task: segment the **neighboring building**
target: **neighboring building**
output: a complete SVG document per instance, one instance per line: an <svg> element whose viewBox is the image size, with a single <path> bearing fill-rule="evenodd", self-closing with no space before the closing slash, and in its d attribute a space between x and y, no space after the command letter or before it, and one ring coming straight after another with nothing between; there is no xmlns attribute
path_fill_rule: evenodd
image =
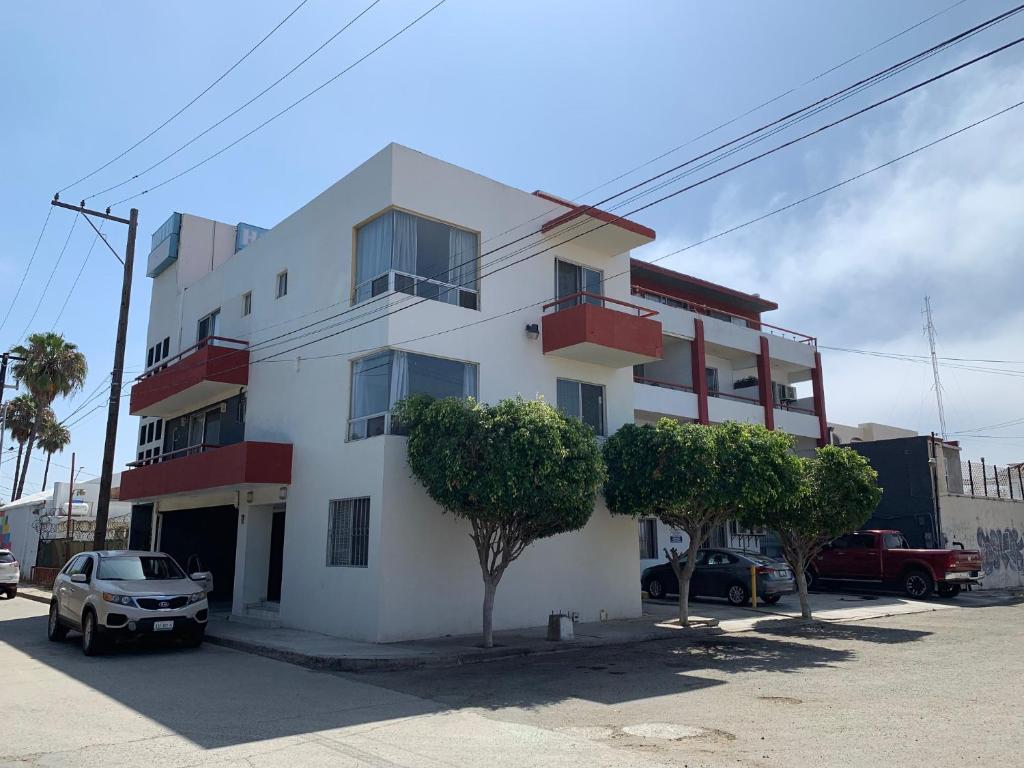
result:
<svg viewBox="0 0 1024 768"><path fill-rule="evenodd" d="M374 642L478 631L483 586L466 524L440 511L408 472L405 441L390 417L391 405L408 394L471 395L490 403L513 395L543 396L606 436L625 423L666 417L705 422L735 419L777 426L796 435L804 451L827 438L819 360L812 340L770 327L759 318L773 303L630 259L630 250L655 239L653 230L543 193L525 193L393 143L273 228L261 230L176 213L154 236L148 274L153 280L145 373L131 390L131 413L142 417L136 465L123 474L121 497L134 500L131 543L165 550L182 559L195 553L214 574L218 594L237 616L278 609L281 624ZM543 625L552 610L575 611L583 621L640 616L636 520L610 515L601 501L585 529L538 542L504 575L495 605L495 628ZM814 397L799 398L791 386L814 380ZM490 269L523 260L485 280ZM542 222L539 234L520 239Z"/></svg>
<svg viewBox="0 0 1024 768"><path fill-rule="evenodd" d="M883 493L880 503L865 528L888 528L900 530L913 547L941 547L960 546L979 549L982 553L984 570L981 583L987 588L1024 587L1024 476L1015 465L999 468L980 462L962 462L959 443L929 436L912 436L847 443L849 447L864 455L878 473Z"/></svg>
<svg viewBox="0 0 1024 768"><path fill-rule="evenodd" d="M72 536L69 544L67 528L68 502L70 483L56 481L50 490L25 496L0 508L0 548L10 549L20 564L23 578L30 579L33 567L60 568L71 555L92 548L96 508L99 492L99 479L74 483L71 507ZM109 506L108 543L112 549L125 546L132 508L131 504L114 500ZM117 498L120 474L115 472L112 481L113 498Z"/></svg>
<svg viewBox="0 0 1024 768"><path fill-rule="evenodd" d="M833 444L840 445L858 442L868 442L918 436L916 431L894 426L871 422L861 423L855 427L836 423L830 423L829 428Z"/></svg>

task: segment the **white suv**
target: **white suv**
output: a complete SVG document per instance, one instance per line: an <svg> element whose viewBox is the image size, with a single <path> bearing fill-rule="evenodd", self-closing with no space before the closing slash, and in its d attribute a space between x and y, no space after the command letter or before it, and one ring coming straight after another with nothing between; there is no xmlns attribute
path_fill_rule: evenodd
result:
<svg viewBox="0 0 1024 768"><path fill-rule="evenodd" d="M48 638L53 641L63 640L69 629L82 631L82 651L87 655L100 654L109 640L154 635L177 637L193 648L202 642L208 618L208 600L200 582L209 579L209 573L195 573L187 576L170 556L155 551L90 551L77 555L66 564L54 582L48 625Z"/></svg>
<svg viewBox="0 0 1024 768"><path fill-rule="evenodd" d="M0 549L0 592L5 592L8 599L13 599L17 594L18 585L20 580L20 567L18 562L11 552L5 549Z"/></svg>

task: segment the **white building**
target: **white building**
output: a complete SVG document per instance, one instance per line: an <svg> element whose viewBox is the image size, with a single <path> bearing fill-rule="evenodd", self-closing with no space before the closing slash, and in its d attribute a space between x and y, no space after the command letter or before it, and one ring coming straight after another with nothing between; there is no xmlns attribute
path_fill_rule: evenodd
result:
<svg viewBox="0 0 1024 768"><path fill-rule="evenodd" d="M137 465L123 474L121 498L135 500L132 537L180 557L199 554L235 615L275 609L282 624L369 641L387 641L479 631L483 586L466 525L441 512L409 474L403 437L393 433L389 407L407 394L472 395L491 403L510 396L545 397L606 435L628 422L666 415L688 420L776 422L810 448L826 434L818 363L812 339L797 340L760 322L769 302L630 260L630 250L655 239L646 227L542 193L526 193L397 145L390 145L269 231L176 213L154 236L148 271L153 283L145 374L132 388L131 412L142 417ZM574 611L584 621L640 615L636 521L611 515L600 502L585 529L536 543L507 571L498 590L494 622L497 629L541 625L552 610ZM815 407L789 387L815 378ZM733 384L752 375L767 383L752 391Z"/></svg>
<svg viewBox="0 0 1024 768"><path fill-rule="evenodd" d="M55 482L50 490L28 495L0 507L0 549L10 549L20 564L24 579L30 578L33 567L60 568L71 554L91 548L93 539L96 506L99 493L99 479L77 482L73 486L71 509L72 544L68 550L68 505L70 482ZM108 541L113 545L126 538L132 510L132 504L116 500L120 474L114 473L112 491L115 500L110 503L108 522Z"/></svg>

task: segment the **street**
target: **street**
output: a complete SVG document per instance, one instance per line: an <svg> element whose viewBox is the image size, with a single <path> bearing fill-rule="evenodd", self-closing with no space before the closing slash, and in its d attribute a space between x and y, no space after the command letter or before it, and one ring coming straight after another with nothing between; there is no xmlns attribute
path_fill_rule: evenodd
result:
<svg viewBox="0 0 1024 768"><path fill-rule="evenodd" d="M208 645L196 651L156 647L122 649L100 658L83 657L75 635L59 645L45 639L45 605L22 599L0 602L0 668L4 673L5 710L0 766L319 766L578 766L848 766L1019 763L1024 722L1023 659L1014 651L1024 640L1024 608L1019 601L964 599L962 608L853 623L812 625L768 621L755 632L696 635L686 638L458 667L349 675L315 671Z"/></svg>

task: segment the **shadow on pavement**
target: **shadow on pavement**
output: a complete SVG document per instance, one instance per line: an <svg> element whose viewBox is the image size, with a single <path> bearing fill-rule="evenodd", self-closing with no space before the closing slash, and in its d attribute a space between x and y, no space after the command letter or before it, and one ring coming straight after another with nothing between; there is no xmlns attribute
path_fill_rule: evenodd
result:
<svg viewBox="0 0 1024 768"><path fill-rule="evenodd" d="M757 622L753 627L753 631L766 635L814 640L834 640L894 644L916 641L933 634L930 632L889 627L876 627L850 623L788 621L767 620Z"/></svg>
<svg viewBox="0 0 1024 768"><path fill-rule="evenodd" d="M394 690L430 698L452 708L471 707L498 709L511 707L538 708L572 698L610 705L688 692L728 684L721 676L763 671L788 673L840 664L852 659L853 651L746 635L701 632L676 639L650 641L627 648L594 648L552 655L453 668L364 673L359 679Z"/></svg>

